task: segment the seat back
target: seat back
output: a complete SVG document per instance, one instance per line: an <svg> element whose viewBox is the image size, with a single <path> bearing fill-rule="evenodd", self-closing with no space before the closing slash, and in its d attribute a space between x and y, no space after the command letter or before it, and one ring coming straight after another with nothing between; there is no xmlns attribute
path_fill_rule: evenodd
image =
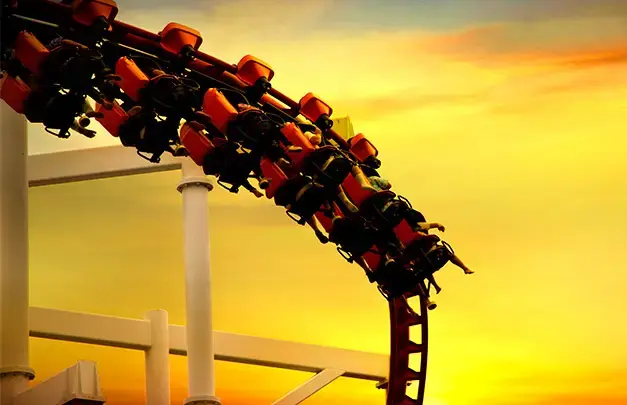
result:
<svg viewBox="0 0 627 405"><path fill-rule="evenodd" d="M266 197L271 200L276 194L277 191L287 182L288 178L281 168L277 164L266 158L262 158L260 166L264 177L270 180L270 184L266 191Z"/></svg>
<svg viewBox="0 0 627 405"><path fill-rule="evenodd" d="M346 194L358 208L359 208L364 201L377 193L372 189L366 189L362 188L360 184L355 177L350 173L345 179L342 184Z"/></svg>

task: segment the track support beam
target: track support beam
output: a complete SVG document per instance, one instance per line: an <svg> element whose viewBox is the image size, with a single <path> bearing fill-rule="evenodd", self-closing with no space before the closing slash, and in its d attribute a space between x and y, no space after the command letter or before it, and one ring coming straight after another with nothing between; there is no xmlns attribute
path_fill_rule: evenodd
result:
<svg viewBox="0 0 627 405"><path fill-rule="evenodd" d="M273 403L272 405L296 405L300 404L313 395L343 375L346 371L338 369L324 369L311 378L303 384Z"/></svg>
<svg viewBox="0 0 627 405"><path fill-rule="evenodd" d="M29 364L29 286L28 257L28 191L27 168L27 123L25 117L17 114L4 102L0 100L0 404L5 405L13 405L13 398L28 388L29 380L34 379L34 373Z"/></svg>
<svg viewBox="0 0 627 405"><path fill-rule="evenodd" d="M214 351L212 316L212 304L208 220L208 191L213 190L213 185L198 166L190 158L182 162L182 178L177 189L182 193L183 205L184 247L186 290L186 335L188 366L188 398L184 401L184 405L220 405L220 400L215 396Z"/></svg>
<svg viewBox="0 0 627 405"><path fill-rule="evenodd" d="M150 323L150 339L151 345L149 349L145 351L145 367L146 389L146 405L171 405L171 400L170 387L169 334L168 313L164 310L155 310L147 313L146 318Z"/></svg>

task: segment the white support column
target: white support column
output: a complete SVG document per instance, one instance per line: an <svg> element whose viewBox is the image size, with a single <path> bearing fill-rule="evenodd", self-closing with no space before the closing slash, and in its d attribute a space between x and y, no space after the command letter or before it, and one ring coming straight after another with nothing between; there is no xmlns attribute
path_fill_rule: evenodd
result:
<svg viewBox="0 0 627 405"><path fill-rule="evenodd" d="M220 401L215 395L213 330L212 321L212 305L209 248L208 213L208 191L212 190L213 186L198 166L190 159L186 159L182 165L182 179L178 186L178 190L182 193L183 204L184 248L186 283L186 335L188 366L188 398L183 402L187 405L220 405Z"/></svg>
<svg viewBox="0 0 627 405"><path fill-rule="evenodd" d="M27 142L27 123L24 117L15 113L5 102L0 101L0 404L5 405L13 405L13 398L28 388L28 381L34 378L34 372L29 365L29 286L28 263L28 219Z"/></svg>
<svg viewBox="0 0 627 405"><path fill-rule="evenodd" d="M303 384L273 403L272 405L296 405L300 404L313 395L343 375L346 371L338 369L324 369L311 378Z"/></svg>
<svg viewBox="0 0 627 405"><path fill-rule="evenodd" d="M170 405L170 387L169 334L168 313L164 310L155 310L147 313L146 318L151 324L151 330L150 335L151 347L145 353L146 399L146 405Z"/></svg>

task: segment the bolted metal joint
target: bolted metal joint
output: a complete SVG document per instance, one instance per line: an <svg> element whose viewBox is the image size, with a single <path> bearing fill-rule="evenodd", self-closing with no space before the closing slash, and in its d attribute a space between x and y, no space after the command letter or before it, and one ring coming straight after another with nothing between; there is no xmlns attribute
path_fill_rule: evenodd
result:
<svg viewBox="0 0 627 405"><path fill-rule="evenodd" d="M205 187L208 191L212 191L214 186L210 180L204 177L190 177L184 179L180 181L177 187L177 191L182 192L185 188L190 187Z"/></svg>
<svg viewBox="0 0 627 405"><path fill-rule="evenodd" d="M212 396L193 396L195 397L191 397L187 398L184 402L184 405L221 405L220 399L218 397Z"/></svg>
<svg viewBox="0 0 627 405"><path fill-rule="evenodd" d="M16 366L18 367L4 367L0 368L0 378L8 376L25 376L30 380L34 380L35 376L35 372L32 368L26 367Z"/></svg>

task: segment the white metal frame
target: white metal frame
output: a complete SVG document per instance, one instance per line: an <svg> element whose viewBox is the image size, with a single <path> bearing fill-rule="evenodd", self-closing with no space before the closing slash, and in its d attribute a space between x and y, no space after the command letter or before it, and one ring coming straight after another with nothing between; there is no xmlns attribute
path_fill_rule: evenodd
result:
<svg viewBox="0 0 627 405"><path fill-rule="evenodd" d="M34 378L34 372L29 366L27 336L139 350L145 351L147 405L170 405L170 375L169 354L186 355L188 359L189 382L187 404L221 404L215 395L213 359L317 373L311 379L272 404L277 405L298 404L341 376L383 382L387 377L389 356L236 334L212 330L209 238L207 227L207 192L214 187L199 168L187 160L165 156L160 164L152 164L138 157L133 149L117 146L27 156L25 120L0 103L0 313L0 405L64 404L76 398L94 404L104 402L94 363L83 361L28 390L28 380ZM182 170L182 179L177 188L183 195L184 236L187 326L169 325L167 311L150 311L144 319L132 319L32 307L28 307L28 283L27 186L31 187L163 171Z"/></svg>

